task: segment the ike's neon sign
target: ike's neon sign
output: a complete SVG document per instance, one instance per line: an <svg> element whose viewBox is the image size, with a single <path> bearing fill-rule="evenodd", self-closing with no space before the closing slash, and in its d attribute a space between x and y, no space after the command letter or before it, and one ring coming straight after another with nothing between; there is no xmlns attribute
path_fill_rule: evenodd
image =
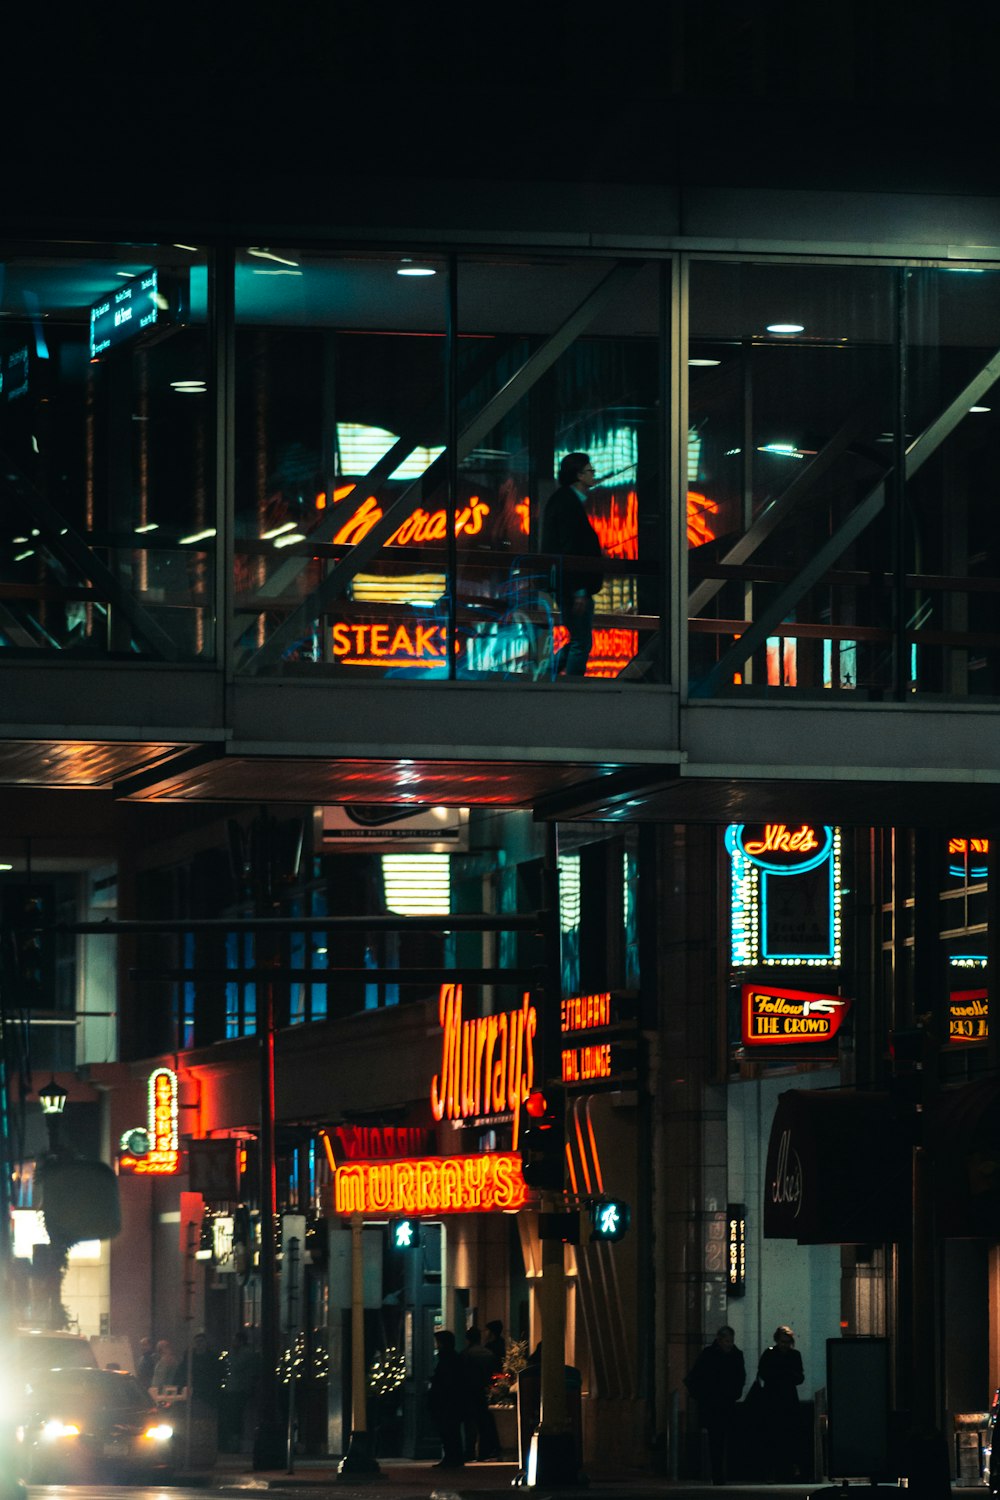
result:
<svg viewBox="0 0 1000 1500"><path fill-rule="evenodd" d="M464 1020L461 984L442 984L439 1000L439 1018L443 1033L440 1072L433 1077L430 1094L431 1110L435 1120L457 1120L513 1113L513 1145L517 1146L521 1105L532 1089L534 1074L533 1043L537 1028L537 1015L526 993L518 1010Z"/></svg>
<svg viewBox="0 0 1000 1500"><path fill-rule="evenodd" d="M805 825L796 830L791 830L784 824L768 824L764 826L763 836L755 840L743 840L744 851L753 858L768 853L795 853L808 854L819 848L819 842L812 827Z"/></svg>
<svg viewBox="0 0 1000 1500"><path fill-rule="evenodd" d="M527 1199L519 1154L509 1152L403 1160L384 1163L351 1163L337 1168L334 1179L334 1210L336 1214L435 1214L518 1210Z"/></svg>

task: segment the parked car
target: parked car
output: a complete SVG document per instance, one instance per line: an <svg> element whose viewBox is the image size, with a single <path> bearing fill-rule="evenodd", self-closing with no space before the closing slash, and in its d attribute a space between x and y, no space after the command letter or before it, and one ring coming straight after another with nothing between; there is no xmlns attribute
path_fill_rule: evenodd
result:
<svg viewBox="0 0 1000 1500"><path fill-rule="evenodd" d="M21 1472L29 1483L68 1483L155 1476L162 1480L172 1467L173 1428L135 1377L123 1372L81 1367L38 1371L26 1390L17 1435L22 1451Z"/></svg>
<svg viewBox="0 0 1000 1500"><path fill-rule="evenodd" d="M58 1368L96 1368L97 1361L89 1339L66 1332L20 1329L14 1334L13 1349L13 1367L26 1382L40 1371Z"/></svg>

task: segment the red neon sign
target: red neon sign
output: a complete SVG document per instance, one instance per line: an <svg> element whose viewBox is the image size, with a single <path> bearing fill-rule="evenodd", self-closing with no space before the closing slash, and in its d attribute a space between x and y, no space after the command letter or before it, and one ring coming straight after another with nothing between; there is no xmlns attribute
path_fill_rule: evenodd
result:
<svg viewBox="0 0 1000 1500"><path fill-rule="evenodd" d="M516 1211L526 1201L527 1191L521 1172L520 1156L513 1152L406 1160L378 1163L351 1163L337 1168L334 1177L334 1213L433 1215L467 1212Z"/></svg>
<svg viewBox="0 0 1000 1500"><path fill-rule="evenodd" d="M988 1019L988 992L985 988L964 991L952 992L949 998L949 1042L964 1042L988 1039L989 1034Z"/></svg>
<svg viewBox="0 0 1000 1500"><path fill-rule="evenodd" d="M156 1070L150 1075L148 1089L148 1134L151 1148L143 1155L128 1150L119 1157L119 1168L137 1175L164 1175L176 1173L180 1165L180 1156L178 1134L178 1077L171 1069L163 1067Z"/></svg>
<svg viewBox="0 0 1000 1500"><path fill-rule="evenodd" d="M746 1046L768 1046L828 1041L836 1035L851 1007L851 1002L841 997L796 990L747 984L742 986L742 1040Z"/></svg>
<svg viewBox="0 0 1000 1500"><path fill-rule="evenodd" d="M819 848L819 842L813 829L807 825L802 825L798 830L792 830L783 824L766 824L762 839L751 841L744 837L743 846L745 853L755 857L767 852L789 853L809 853Z"/></svg>
<svg viewBox="0 0 1000 1500"><path fill-rule="evenodd" d="M971 853L989 854L989 838L976 838L954 837L949 839L948 853L952 855L963 855Z"/></svg>
<svg viewBox="0 0 1000 1500"><path fill-rule="evenodd" d="M589 995L564 998L561 1002L561 1031L565 1033L611 1026L611 995L609 991Z"/></svg>
<svg viewBox="0 0 1000 1500"><path fill-rule="evenodd" d="M533 1041L537 1027L536 1011L526 993L519 1010L463 1020L462 984L443 984L439 996L439 1019L443 1030L441 1068L431 1081L431 1108L434 1120L474 1118L481 1115L513 1113L513 1144L517 1146L521 1105L532 1089L534 1072Z"/></svg>

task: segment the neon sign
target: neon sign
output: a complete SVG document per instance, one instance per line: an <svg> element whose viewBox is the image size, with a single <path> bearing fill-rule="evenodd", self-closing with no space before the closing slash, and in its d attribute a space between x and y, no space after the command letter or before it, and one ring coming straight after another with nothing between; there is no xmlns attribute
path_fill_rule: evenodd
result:
<svg viewBox="0 0 1000 1500"><path fill-rule="evenodd" d="M962 863L952 862L949 866L949 874L957 878L984 880L988 877L988 865L986 861L989 851L989 840L985 837L952 837L948 843L948 854L954 860L959 859ZM977 863L972 863L975 855L981 856Z"/></svg>
<svg viewBox="0 0 1000 1500"><path fill-rule="evenodd" d="M430 1098L434 1120L459 1120L513 1112L513 1146L517 1146L521 1105L531 1091L534 1077L533 1042L537 1027L537 1014L526 993L519 1010L463 1020L462 985L442 984L439 999L439 1018L443 1031L441 1069L432 1080Z"/></svg>
<svg viewBox="0 0 1000 1500"><path fill-rule="evenodd" d="M628 1041L616 1044L606 1033L612 1030L617 1034L628 1028L614 1012L613 999L611 992L600 992L587 995L570 997L561 1001L560 1028L563 1035L577 1040L582 1032L589 1034L587 1043L562 1048L561 1057L561 1080L566 1084L587 1083L610 1079L635 1066L634 1060L626 1051L632 1044Z"/></svg>
<svg viewBox="0 0 1000 1500"><path fill-rule="evenodd" d="M742 1039L746 1046L793 1044L830 1040L836 1035L851 1007L851 1002L840 997L791 989L746 985L742 986Z"/></svg>
<svg viewBox="0 0 1000 1500"><path fill-rule="evenodd" d="M417 507L387 540L386 545L419 545L429 542L447 540L449 512L445 509L429 512ZM333 537L334 544L353 545L361 541L382 518L383 512L374 496L369 495ZM477 496L472 496L467 505L457 512L455 518L455 534L478 535L483 529L484 522L490 513L490 507ZM345 495L351 492L353 486L343 491Z"/></svg>
<svg viewBox="0 0 1000 1500"><path fill-rule="evenodd" d="M731 824L724 838L731 865L731 914L730 961L733 969L765 965L834 967L842 962L841 901L841 838L839 828L772 823L761 825Z"/></svg>
<svg viewBox="0 0 1000 1500"><path fill-rule="evenodd" d="M611 996L609 991L585 996L572 997L561 1000L561 1032L566 1033L611 1025Z"/></svg>
<svg viewBox="0 0 1000 1500"><path fill-rule="evenodd" d="M515 1211L523 1205L527 1195L519 1155L512 1152L406 1160L382 1163L352 1163L337 1168L334 1178L334 1213L434 1215L466 1212Z"/></svg>
<svg viewBox="0 0 1000 1500"><path fill-rule="evenodd" d="M949 1001L949 1042L963 1042L984 1040L988 1038L988 992L985 988L950 993Z"/></svg>
<svg viewBox="0 0 1000 1500"><path fill-rule="evenodd" d="M435 623L412 622L393 627L386 624L336 622L330 631L334 657L345 665L386 667L433 663L438 664L447 659L447 626ZM461 648L456 640L456 652Z"/></svg>
<svg viewBox="0 0 1000 1500"><path fill-rule="evenodd" d="M744 1204L731 1204L728 1208L728 1295L732 1297L740 1297L745 1295L746 1269L746 1209Z"/></svg>
<svg viewBox="0 0 1000 1500"><path fill-rule="evenodd" d="M164 1066L151 1072L148 1087L148 1131L133 1130L126 1133L122 1140L123 1153L119 1158L119 1168L137 1175L166 1175L179 1171L180 1159L178 1132L178 1082L176 1073ZM138 1137L144 1137L149 1149L143 1151L136 1148L142 1143Z"/></svg>

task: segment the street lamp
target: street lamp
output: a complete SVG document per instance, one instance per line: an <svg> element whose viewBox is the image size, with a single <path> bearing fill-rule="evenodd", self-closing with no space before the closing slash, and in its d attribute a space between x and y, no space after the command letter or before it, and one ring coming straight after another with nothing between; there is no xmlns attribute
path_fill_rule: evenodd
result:
<svg viewBox="0 0 1000 1500"><path fill-rule="evenodd" d="M50 1152L54 1154L58 1151L58 1136L59 1120L64 1111L68 1096L67 1091L58 1084L53 1076L49 1084L39 1091L38 1096L48 1132Z"/></svg>

